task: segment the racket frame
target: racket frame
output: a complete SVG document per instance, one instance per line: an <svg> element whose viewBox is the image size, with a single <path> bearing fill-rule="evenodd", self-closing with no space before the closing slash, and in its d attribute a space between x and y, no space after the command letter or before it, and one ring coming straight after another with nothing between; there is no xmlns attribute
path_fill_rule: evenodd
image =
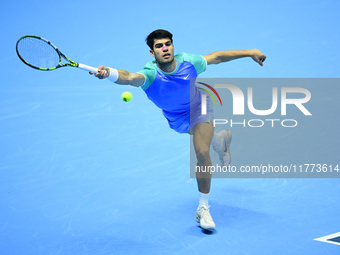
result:
<svg viewBox="0 0 340 255"><path fill-rule="evenodd" d="M61 67L71 66L72 67L76 67L86 71L93 72L95 73L98 72L98 69L93 67L78 63L70 59L61 52L54 44L47 40L41 37L33 35L27 35L22 37L17 41L16 46L16 51L18 56L22 61L22 62L31 67L38 70L45 71L49 71L54 70ZM21 56L18 49L19 42L23 39L27 38L28 37L39 39L43 41L49 45L56 51L59 56L59 62L57 66L49 68L43 68L34 66L29 63L23 58ZM69 61L69 63L61 64L62 60L62 58L68 61Z"/></svg>

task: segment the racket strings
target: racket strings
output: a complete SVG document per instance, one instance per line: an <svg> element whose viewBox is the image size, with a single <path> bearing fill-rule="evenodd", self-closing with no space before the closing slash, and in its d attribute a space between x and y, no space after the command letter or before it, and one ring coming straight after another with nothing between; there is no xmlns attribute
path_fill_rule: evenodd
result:
<svg viewBox="0 0 340 255"><path fill-rule="evenodd" d="M41 39L32 37L26 37L19 41L18 46L18 52L21 57L29 64L38 68L42 68L47 69L55 67L59 64L60 58L58 53L53 46L49 44L45 41Z"/></svg>

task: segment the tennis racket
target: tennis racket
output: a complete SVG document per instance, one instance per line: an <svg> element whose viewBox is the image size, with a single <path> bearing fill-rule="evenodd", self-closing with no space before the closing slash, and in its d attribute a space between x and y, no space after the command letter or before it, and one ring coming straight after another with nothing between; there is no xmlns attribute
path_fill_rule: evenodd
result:
<svg viewBox="0 0 340 255"><path fill-rule="evenodd" d="M17 42L16 47L16 51L20 59L27 65L33 68L44 71L49 71L54 70L61 67L68 67L66 66L76 67L85 71L97 73L99 69L79 63L78 63L70 59L60 52L57 47L47 40L41 37L36 36L32 35L27 35L20 38Z"/></svg>

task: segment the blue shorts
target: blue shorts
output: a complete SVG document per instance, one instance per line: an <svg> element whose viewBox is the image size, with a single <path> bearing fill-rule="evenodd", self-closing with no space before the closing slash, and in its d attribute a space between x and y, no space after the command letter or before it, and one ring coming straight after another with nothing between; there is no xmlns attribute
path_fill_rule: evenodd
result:
<svg viewBox="0 0 340 255"><path fill-rule="evenodd" d="M179 133L187 133L191 129L198 123L205 122L209 123L214 120L212 100L208 94L206 94L207 96L207 114L202 116L201 111L201 100L200 100L192 104L190 108L190 111L175 114L171 114L168 112L163 110L163 114L166 118L168 120L169 126L172 129Z"/></svg>
<svg viewBox="0 0 340 255"><path fill-rule="evenodd" d="M190 119L190 129L193 130L194 126L198 123L205 122L209 123L214 120L213 108L212 101L211 97L207 94L207 111L206 115L202 115L201 102L201 101L194 107L191 108Z"/></svg>

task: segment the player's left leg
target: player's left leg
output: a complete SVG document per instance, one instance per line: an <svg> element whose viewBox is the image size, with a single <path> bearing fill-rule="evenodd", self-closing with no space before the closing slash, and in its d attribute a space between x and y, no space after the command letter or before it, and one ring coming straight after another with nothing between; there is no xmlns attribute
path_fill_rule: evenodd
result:
<svg viewBox="0 0 340 255"><path fill-rule="evenodd" d="M211 179L212 175L209 168L212 164L209 151L212 138L214 134L214 128L211 122L209 123L205 122L201 122L196 124L193 129L193 141L197 159L197 167L198 165L200 170L196 171L196 176L200 197L199 206L196 213L196 221L199 222L201 227L208 230L215 230L215 224L210 214L208 202L208 198L210 191L211 183Z"/></svg>

